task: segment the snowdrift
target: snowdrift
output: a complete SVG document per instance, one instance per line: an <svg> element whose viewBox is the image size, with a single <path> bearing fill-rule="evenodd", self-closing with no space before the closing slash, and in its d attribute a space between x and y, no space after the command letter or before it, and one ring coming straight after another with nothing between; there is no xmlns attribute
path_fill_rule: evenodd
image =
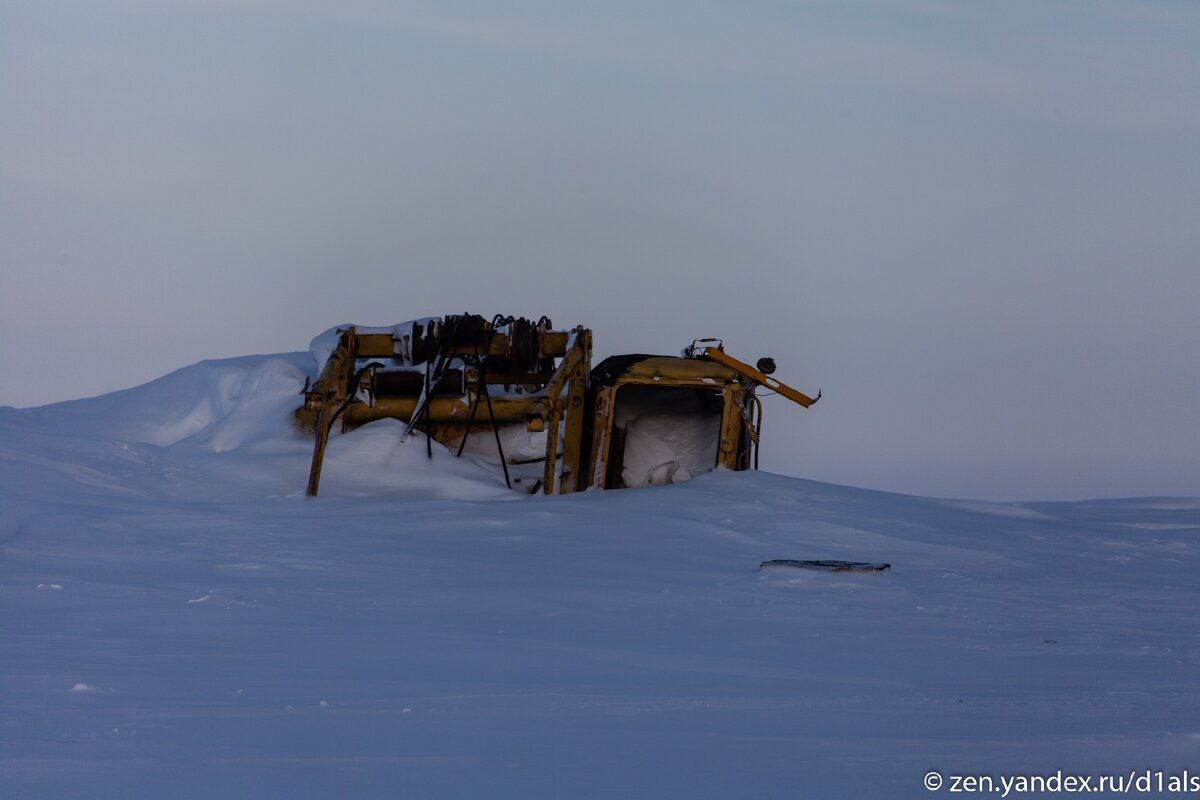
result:
<svg viewBox="0 0 1200 800"><path fill-rule="evenodd" d="M0 773L6 797L902 797L925 796L924 774L1127 774L1133 770L1196 771L1200 729L1192 711L1199 703L1200 499L1151 498L1065 503L1005 504L909 497L762 473L709 473L683 484L546 498L509 493L486 462L435 451L431 462L419 436L401 444L399 424L380 421L331 440L321 498L302 497L311 443L292 429L289 416L314 362L303 353L203 362L133 390L34 409L0 409ZM875 575L757 567L766 559L886 560L894 568Z"/></svg>
<svg viewBox="0 0 1200 800"><path fill-rule="evenodd" d="M108 451L88 466L101 471L120 462L157 465L139 489L212 498L302 494L312 450L312 440L295 429L292 418L307 377L316 371L310 354L295 353L208 361L187 367L140 387L94 398L29 409L0 409L0 424L18 436L22 433L41 438L44 447L74 439ZM499 467L492 469L483 457L454 458L435 441L433 461L427 457L424 437L416 435L403 442L403 425L386 419L332 439L325 459L330 468L324 491L328 496L399 495L468 499L501 498L511 495L497 479ZM188 482L153 479L188 474ZM126 476L130 464L123 464L116 477ZM106 485L135 486L127 481L117 480Z"/></svg>

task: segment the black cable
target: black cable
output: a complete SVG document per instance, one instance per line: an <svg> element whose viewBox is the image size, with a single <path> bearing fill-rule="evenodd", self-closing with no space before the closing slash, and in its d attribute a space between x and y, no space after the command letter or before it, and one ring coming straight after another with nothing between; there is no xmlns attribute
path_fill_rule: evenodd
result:
<svg viewBox="0 0 1200 800"><path fill-rule="evenodd" d="M432 459L432 424L431 413L432 391L434 387L443 377L448 361L448 351L451 343L461 326L464 316L450 316L451 324L450 330L443 334L439 328L439 345L436 364L426 359L426 363L424 390L420 406L415 410L407 431L413 430L420 416L424 415L426 427L425 434L427 438L427 457ZM430 373L430 367L433 363L432 377Z"/></svg>
<svg viewBox="0 0 1200 800"><path fill-rule="evenodd" d="M426 430L425 429L427 452L427 458L432 460L431 423L431 414L430 409L432 394L432 382L430 376L430 362L426 361L424 389L423 410L425 416Z"/></svg>
<svg viewBox="0 0 1200 800"><path fill-rule="evenodd" d="M477 411L481 394L477 389L476 396L472 404L471 409L460 445L457 452L456 457L461 457L464 450L467 439L471 431ZM485 380L486 378L479 354L478 341L473 338L474 361L473 365L477 367L480 371L479 373L480 383L486 385Z"/></svg>
<svg viewBox="0 0 1200 800"><path fill-rule="evenodd" d="M754 443L754 468L757 472L759 468L759 455L761 444L761 432L764 410L762 402L756 395L753 395L758 411L758 421L755 427L756 435Z"/></svg>
<svg viewBox="0 0 1200 800"><path fill-rule="evenodd" d="M479 350L479 341L477 337L472 337L472 344L474 353L473 360L474 364L479 370L479 385L456 457L460 457L464 451L466 442L473 426L481 395L486 401L493 428L498 453L507 488L512 489L511 479L507 466L507 461L499 434L498 425L496 421L486 378L487 361L486 356L481 356ZM498 315L493 320L493 326L488 332L484 349L486 353L490 353L492 340L495 334L495 323L503 318Z"/></svg>
<svg viewBox="0 0 1200 800"><path fill-rule="evenodd" d="M355 400L362 377L369 371L377 367L382 366L379 362L371 362L353 374L348 383L348 388L346 400L342 402L332 415L329 422L331 426L337 419Z"/></svg>
<svg viewBox="0 0 1200 800"><path fill-rule="evenodd" d="M481 371L480 376L481 388L487 403L489 414L491 419L499 456L507 488L511 490L512 486L506 460L499 433L499 427L495 417L490 395L487 389L485 364L481 363ZM486 351L490 353L491 342L495 332L491 332L488 337Z"/></svg>

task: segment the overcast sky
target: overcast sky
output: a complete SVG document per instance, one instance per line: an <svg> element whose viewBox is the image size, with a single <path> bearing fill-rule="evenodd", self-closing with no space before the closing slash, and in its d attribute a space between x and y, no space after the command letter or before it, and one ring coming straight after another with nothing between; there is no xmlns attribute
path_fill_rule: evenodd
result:
<svg viewBox="0 0 1200 800"><path fill-rule="evenodd" d="M203 358L299 350L319 331L342 322L377 324L463 311L522 315L593 327L598 356L619 352L674 352L697 336L721 336L735 356L774 355L781 379L825 399L807 412L777 397L767 402L763 467L810 478L920 494L1007 500L1200 493L1200 3L1182 2L852 2L360 2L312 0L0 0L0 404L35 405L131 387Z"/></svg>

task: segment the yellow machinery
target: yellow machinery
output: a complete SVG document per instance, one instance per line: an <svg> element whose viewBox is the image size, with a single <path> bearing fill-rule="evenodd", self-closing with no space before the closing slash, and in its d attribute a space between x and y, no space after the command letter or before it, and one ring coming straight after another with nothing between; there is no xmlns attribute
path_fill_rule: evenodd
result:
<svg viewBox="0 0 1200 800"><path fill-rule="evenodd" d="M304 388L304 405L295 412L299 423L316 434L307 494L317 495L326 443L335 422L345 431L377 419L395 418L462 455L468 442L492 439L506 482L511 486L510 469L542 464L531 490L548 494L675 482L718 467L737 470L757 466L757 443L763 408L754 391L761 385L806 407L818 401L768 376L775 364L762 358L756 368L728 356L718 340L698 340L679 357L638 355L613 356L591 369L591 332L583 327L557 331L545 317L537 321L463 314L415 321L387 329L343 328L317 379ZM537 443L541 452L534 458L505 453L504 441L516 432Z"/></svg>

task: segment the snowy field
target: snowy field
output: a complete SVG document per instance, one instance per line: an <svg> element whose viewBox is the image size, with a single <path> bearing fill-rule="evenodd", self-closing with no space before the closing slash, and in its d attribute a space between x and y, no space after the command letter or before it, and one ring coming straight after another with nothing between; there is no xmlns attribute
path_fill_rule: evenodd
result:
<svg viewBox="0 0 1200 800"><path fill-rule="evenodd" d="M923 775L1127 774L1133 770L1200 771L1200 499L1159 498L1005 505L909 497L761 473L714 473L674 486L546 498L510 494L493 473L439 449L429 464L423 441L400 442L400 425L378 422L331 441L318 500L303 497L311 444L291 430L289 416L313 362L307 353L201 363L124 393L33 409L0 408L0 793L3 798L927 798ZM761 561L782 558L887 561L894 568L875 575L758 567Z"/></svg>

